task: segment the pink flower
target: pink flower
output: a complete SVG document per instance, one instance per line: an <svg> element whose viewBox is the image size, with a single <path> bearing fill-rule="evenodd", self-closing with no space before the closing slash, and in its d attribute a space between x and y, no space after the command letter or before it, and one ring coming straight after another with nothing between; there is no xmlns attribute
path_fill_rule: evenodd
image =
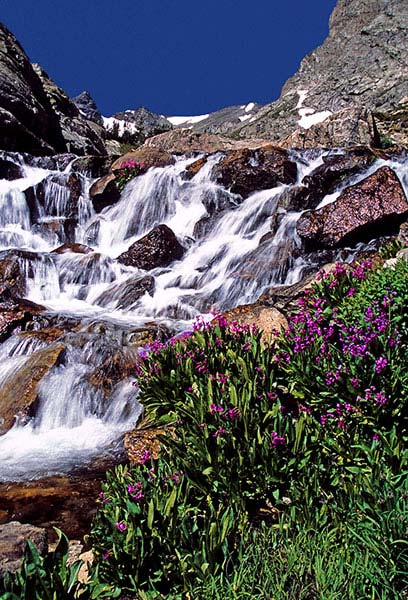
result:
<svg viewBox="0 0 408 600"><path fill-rule="evenodd" d="M127 529L127 525L123 522L115 522L115 527L121 532L126 531Z"/></svg>

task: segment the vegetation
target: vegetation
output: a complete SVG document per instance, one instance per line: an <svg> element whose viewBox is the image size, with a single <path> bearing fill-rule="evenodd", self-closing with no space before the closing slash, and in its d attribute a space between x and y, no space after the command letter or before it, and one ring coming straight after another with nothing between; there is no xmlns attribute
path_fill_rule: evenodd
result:
<svg viewBox="0 0 408 600"><path fill-rule="evenodd" d="M129 159L122 163L121 167L115 173L116 177L115 181L118 189L121 193L126 183L127 183L139 175L143 174L145 171L145 167L132 159Z"/></svg>
<svg viewBox="0 0 408 600"><path fill-rule="evenodd" d="M106 475L89 539L96 555L89 586L73 592L82 598L113 597L123 592L141 600L189 598L303 600L334 600L340 598L383 600L404 598L408 593L408 409L408 377L405 367L408 357L408 262L401 260L391 269L367 261L354 266L339 264L305 292L289 321L289 329L268 344L256 328L227 323L221 316L209 323L198 319L192 331L144 349L138 363L140 398L152 420L168 432L161 436L161 457L156 461L146 452L140 465L119 467ZM9 589L13 580L21 583L28 572L29 555L19 575L5 579ZM400 248L387 248L387 257Z"/></svg>

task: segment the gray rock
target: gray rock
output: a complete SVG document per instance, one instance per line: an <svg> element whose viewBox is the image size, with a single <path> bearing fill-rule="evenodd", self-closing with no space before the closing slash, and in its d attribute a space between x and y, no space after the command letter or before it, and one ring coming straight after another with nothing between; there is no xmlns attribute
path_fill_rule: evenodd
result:
<svg viewBox="0 0 408 600"><path fill-rule="evenodd" d="M87 119L96 123L99 125L103 126L103 121L102 116L94 100L88 91L83 91L82 93L72 99L72 101L76 106L81 114L83 116Z"/></svg>
<svg viewBox="0 0 408 600"><path fill-rule="evenodd" d="M48 539L46 530L29 524L22 524L16 521L13 521L6 524L0 525L0 577L4 576L6 572L15 573L20 567L22 562L25 546L28 539L32 541L41 555L45 555L48 550Z"/></svg>
<svg viewBox="0 0 408 600"><path fill-rule="evenodd" d="M304 89L307 93L301 108L309 108L314 114L328 111L335 113L354 106L367 108L373 111L384 111L397 107L399 102L408 95L408 62L405 57L408 44L408 3L400 0L339 0L330 18L330 32L323 44L304 58L297 73L284 84L280 98L262 108L253 122L249 122L236 129L236 135L243 137L267 136L274 140L286 137L299 127L299 92Z"/></svg>
<svg viewBox="0 0 408 600"><path fill-rule="evenodd" d="M54 154L65 150L65 146L58 120L42 87L41 82L30 63L29 59L21 46L13 35L4 25L0 24L0 109L1 143L2 149L16 151L24 150L36 154Z"/></svg>

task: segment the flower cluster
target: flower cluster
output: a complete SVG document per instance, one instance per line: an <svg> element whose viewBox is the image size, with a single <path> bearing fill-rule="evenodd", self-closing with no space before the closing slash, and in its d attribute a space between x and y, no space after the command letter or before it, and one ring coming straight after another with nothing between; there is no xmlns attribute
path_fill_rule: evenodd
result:
<svg viewBox="0 0 408 600"><path fill-rule="evenodd" d="M137 162L131 159L128 159L122 163L120 167L115 173L115 180L117 188L121 192L126 184L137 176L143 174L146 170L144 165Z"/></svg>

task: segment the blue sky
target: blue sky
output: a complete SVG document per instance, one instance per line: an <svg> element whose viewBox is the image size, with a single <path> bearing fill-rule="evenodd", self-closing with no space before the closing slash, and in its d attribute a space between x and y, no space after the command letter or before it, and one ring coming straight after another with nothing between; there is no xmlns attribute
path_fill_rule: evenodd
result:
<svg viewBox="0 0 408 600"><path fill-rule="evenodd" d="M104 115L142 105L164 115L199 115L230 105L256 101L262 103L277 99L284 81L297 70L300 60L324 40L328 32L328 20L337 0L202 0L70 0L0 0L0 18L19 40L32 61L40 63L52 78L72 96L88 88Z"/></svg>

